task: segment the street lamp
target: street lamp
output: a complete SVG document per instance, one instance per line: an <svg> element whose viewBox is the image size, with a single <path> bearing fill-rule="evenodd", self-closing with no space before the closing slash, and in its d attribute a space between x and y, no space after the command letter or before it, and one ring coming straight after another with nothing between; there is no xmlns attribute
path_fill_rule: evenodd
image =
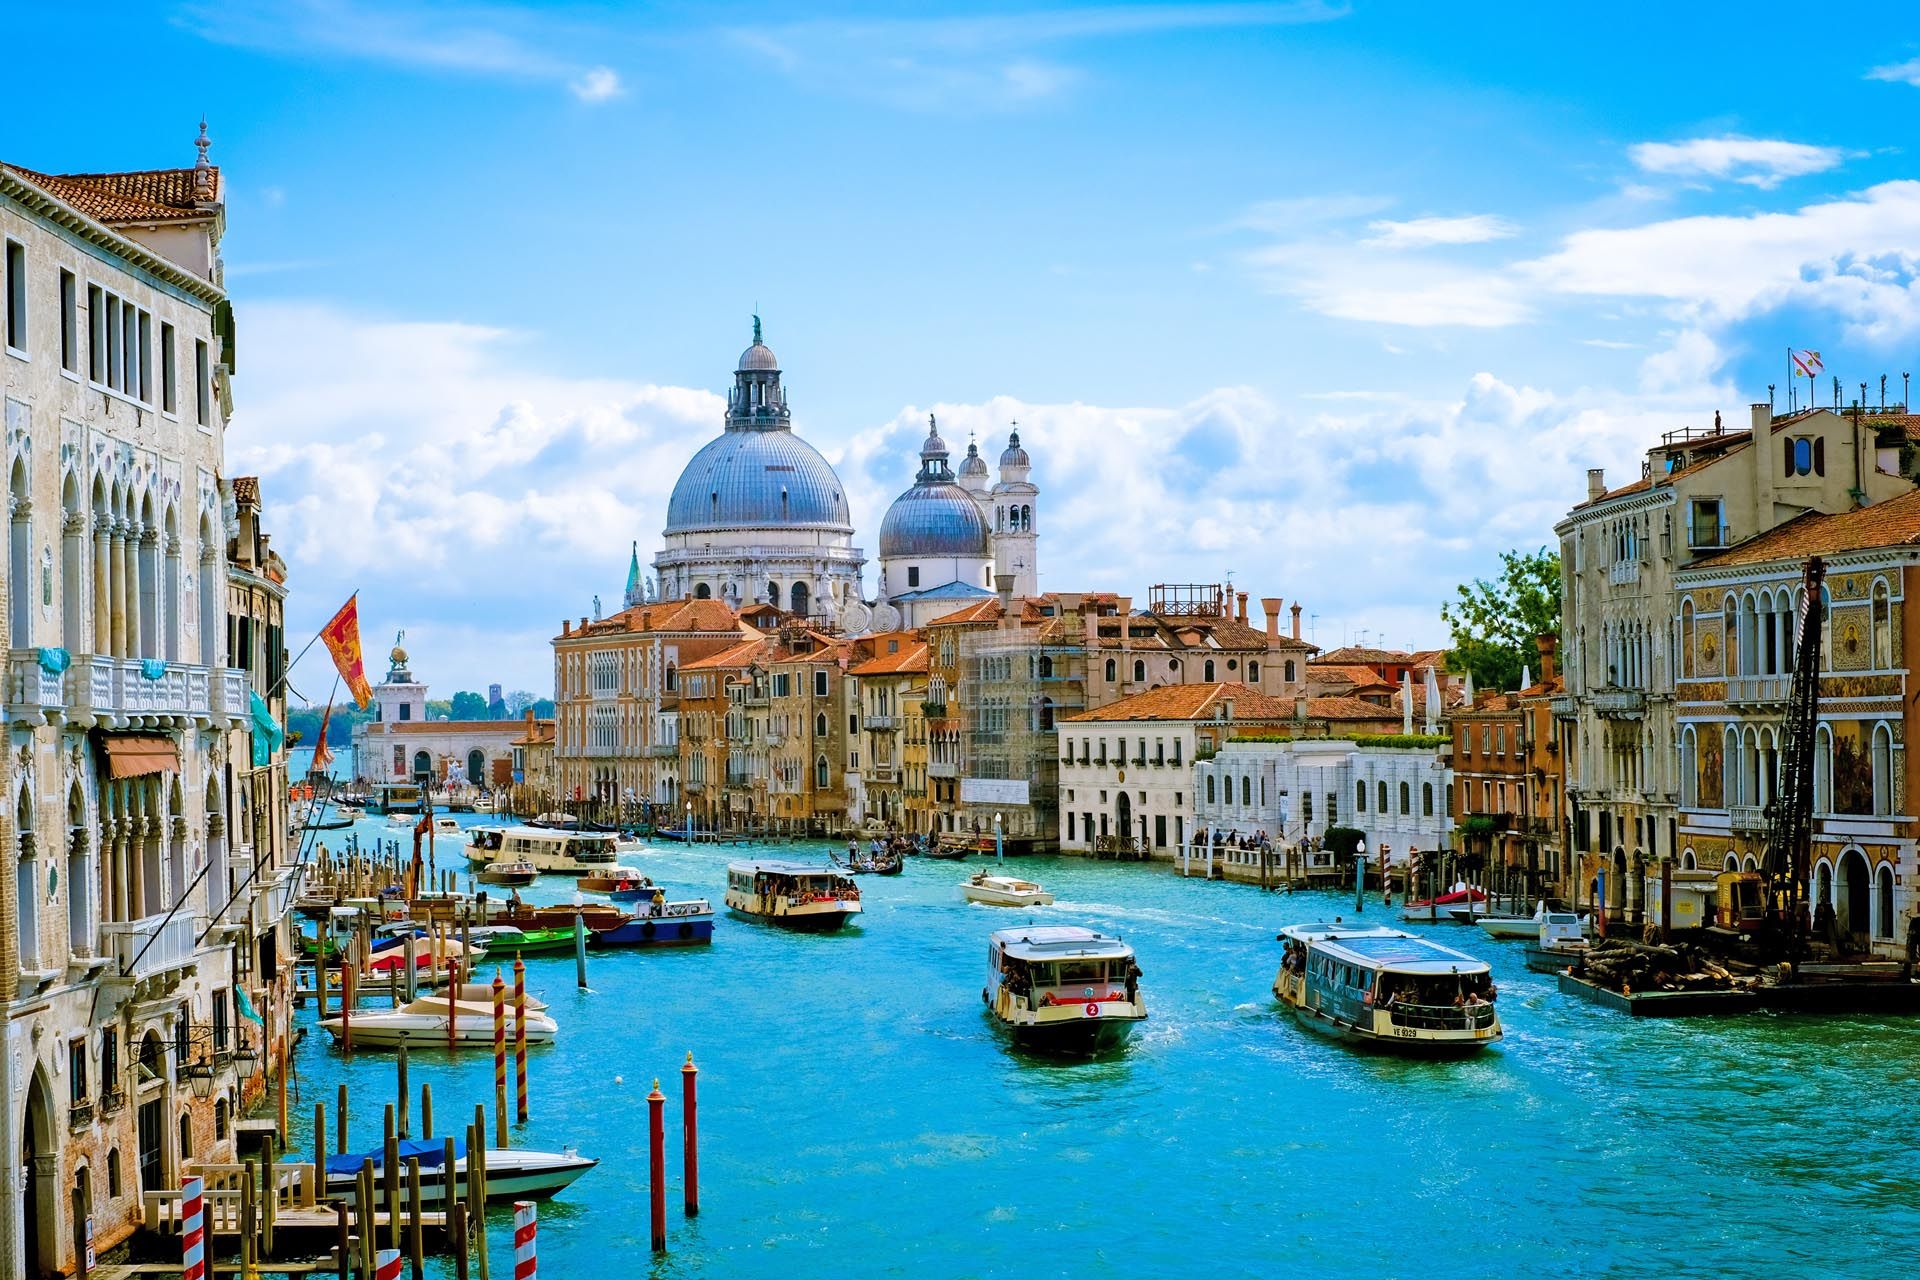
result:
<svg viewBox="0 0 1920 1280"><path fill-rule="evenodd" d="M1355 914L1364 913L1364 878L1367 856L1367 842L1363 836L1356 841L1355 854Z"/></svg>
<svg viewBox="0 0 1920 1280"><path fill-rule="evenodd" d="M1002 824L1002 814L996 812L994 816L995 840L996 859L1004 859Z"/></svg>
<svg viewBox="0 0 1920 1280"><path fill-rule="evenodd" d="M689 844L693 843L693 807L690 801L685 804L686 820L686 826L685 830L686 838Z"/></svg>

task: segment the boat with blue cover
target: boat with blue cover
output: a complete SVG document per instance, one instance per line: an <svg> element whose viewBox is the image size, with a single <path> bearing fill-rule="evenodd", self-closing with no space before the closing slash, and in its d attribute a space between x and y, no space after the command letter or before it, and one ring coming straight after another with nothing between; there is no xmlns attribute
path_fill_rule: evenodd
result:
<svg viewBox="0 0 1920 1280"><path fill-rule="evenodd" d="M657 891L653 899L637 905L635 913L610 928L595 930L589 939L595 947L655 947L704 945L711 942L713 929L713 908L707 899L665 900L664 891Z"/></svg>
<svg viewBox="0 0 1920 1280"><path fill-rule="evenodd" d="M1350 926L1337 922L1287 925L1278 936L1288 945L1273 990L1303 1025L1323 1033L1401 1053L1440 1056L1474 1053L1501 1039L1502 1029L1494 1003L1497 994L1487 963L1421 936L1390 928Z"/></svg>
<svg viewBox="0 0 1920 1280"><path fill-rule="evenodd" d="M567 1149L559 1153L489 1147L485 1152L487 1199L491 1202L551 1198L599 1163ZM437 1209L444 1194L445 1142L439 1139L399 1140L396 1146L400 1163L418 1159L422 1174L421 1189L423 1208ZM383 1175L384 1150L378 1147L364 1152L339 1154L327 1157L325 1171L328 1197L354 1203L357 1177L365 1164L371 1161L376 1177ZM456 1194L465 1197L466 1152L463 1142L454 1141Z"/></svg>

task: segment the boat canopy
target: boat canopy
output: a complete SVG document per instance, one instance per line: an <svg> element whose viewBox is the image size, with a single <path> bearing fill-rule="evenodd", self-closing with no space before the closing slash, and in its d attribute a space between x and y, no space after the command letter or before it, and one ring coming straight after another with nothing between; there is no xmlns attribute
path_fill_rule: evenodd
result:
<svg viewBox="0 0 1920 1280"><path fill-rule="evenodd" d="M1491 969L1484 961L1410 933L1383 927L1347 927L1323 923L1287 926L1281 930L1282 936L1304 943L1325 955L1365 969L1425 976L1457 974L1472 975L1487 972Z"/></svg>
<svg viewBox="0 0 1920 1280"><path fill-rule="evenodd" d="M1028 961L1041 961L1070 958L1094 958L1119 959L1131 957L1134 950L1121 940L1079 926L1046 926L1033 928L998 930L990 936L1008 957Z"/></svg>
<svg viewBox="0 0 1920 1280"><path fill-rule="evenodd" d="M730 873L751 875L763 873L796 877L809 876L840 877L844 875L843 869L830 865L780 861L750 861L730 863L728 869Z"/></svg>
<svg viewBox="0 0 1920 1280"><path fill-rule="evenodd" d="M403 1162L411 1158L417 1158L423 1170L441 1168L444 1163L444 1139L400 1139L397 1145L398 1158ZM357 1173L369 1159L376 1170L383 1169L384 1148L376 1148L364 1153L347 1153L330 1156L326 1158L326 1173L331 1176ZM464 1144L455 1139L453 1147L456 1160L464 1158Z"/></svg>

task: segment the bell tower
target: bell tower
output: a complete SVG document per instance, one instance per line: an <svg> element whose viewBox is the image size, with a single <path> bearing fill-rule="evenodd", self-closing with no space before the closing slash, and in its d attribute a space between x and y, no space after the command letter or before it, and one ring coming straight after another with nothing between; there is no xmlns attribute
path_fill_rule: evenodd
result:
<svg viewBox="0 0 1920 1280"><path fill-rule="evenodd" d="M990 492L992 540L997 575L1011 576L1014 596L1029 597L1039 594L1037 555L1037 487L1030 481L1031 459L1022 445L1016 422L999 461L999 479Z"/></svg>

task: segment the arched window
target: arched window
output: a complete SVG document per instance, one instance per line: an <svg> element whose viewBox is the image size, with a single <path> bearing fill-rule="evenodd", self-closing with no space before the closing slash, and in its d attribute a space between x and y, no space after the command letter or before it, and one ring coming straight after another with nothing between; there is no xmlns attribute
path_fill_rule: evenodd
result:
<svg viewBox="0 0 1920 1280"><path fill-rule="evenodd" d="M1402 816L1411 816L1411 788L1409 783L1402 781L1399 785L1399 811Z"/></svg>
<svg viewBox="0 0 1920 1280"><path fill-rule="evenodd" d="M664 676L664 688L670 692L677 690L677 667L670 662L666 665Z"/></svg>
<svg viewBox="0 0 1920 1280"><path fill-rule="evenodd" d="M768 603L777 610L780 606L780 588L777 582L769 581L766 588Z"/></svg>
<svg viewBox="0 0 1920 1280"><path fill-rule="evenodd" d="M1872 590L1871 619L1873 665L1878 670L1886 670L1892 667L1892 633L1888 585L1884 580L1876 579Z"/></svg>
<svg viewBox="0 0 1920 1280"><path fill-rule="evenodd" d="M1144 682L1146 677L1145 666L1144 661L1136 659L1133 665L1133 680L1136 682Z"/></svg>
<svg viewBox="0 0 1920 1280"><path fill-rule="evenodd" d="M1243 775L1241 782L1241 803L1243 807L1250 807L1252 803L1251 775Z"/></svg>
<svg viewBox="0 0 1920 1280"><path fill-rule="evenodd" d="M694 589L694 598L703 600L711 598L711 589L708 583L702 582L697 584Z"/></svg>
<svg viewBox="0 0 1920 1280"><path fill-rule="evenodd" d="M1209 659L1205 661L1203 671L1203 681L1210 683L1215 681L1215 665L1213 660Z"/></svg>
<svg viewBox="0 0 1920 1280"><path fill-rule="evenodd" d="M1683 806L1695 806L1698 802L1698 781L1697 740L1694 728L1690 725L1682 730L1680 741L1680 764L1681 802Z"/></svg>
<svg viewBox="0 0 1920 1280"><path fill-rule="evenodd" d="M1367 811L1367 787L1365 781L1359 781L1355 783L1356 789L1355 811L1360 814Z"/></svg>
<svg viewBox="0 0 1920 1280"><path fill-rule="evenodd" d="M1690 846L1683 851L1682 858L1682 869L1688 870L1692 870L1696 869L1696 856L1694 851Z"/></svg>
<svg viewBox="0 0 1920 1280"><path fill-rule="evenodd" d="M1117 663L1115 659L1109 657L1105 664L1105 679L1109 682L1113 682L1117 680Z"/></svg>
<svg viewBox="0 0 1920 1280"><path fill-rule="evenodd" d="M1680 618L1681 676L1689 679L1694 677L1694 610L1691 600L1683 602Z"/></svg>
<svg viewBox="0 0 1920 1280"><path fill-rule="evenodd" d="M1251 684L1257 684L1259 677L1259 665L1257 661L1250 661L1247 668L1247 683Z"/></svg>
<svg viewBox="0 0 1920 1280"><path fill-rule="evenodd" d="M1422 788L1422 814L1426 817L1434 817L1434 788L1432 782L1425 782Z"/></svg>
<svg viewBox="0 0 1920 1280"><path fill-rule="evenodd" d="M1284 680L1290 683L1296 680L1296 668L1294 660L1289 659L1285 661L1284 670Z"/></svg>
<svg viewBox="0 0 1920 1280"><path fill-rule="evenodd" d="M1376 796L1377 803L1376 811L1384 816L1389 813L1388 792L1388 784L1382 780L1377 783Z"/></svg>
<svg viewBox="0 0 1920 1280"><path fill-rule="evenodd" d="M817 713L815 723L815 736L824 737L830 733L828 718L825 713Z"/></svg>
<svg viewBox="0 0 1920 1280"><path fill-rule="evenodd" d="M219 1142L224 1142L228 1137L229 1114L229 1103L224 1097L216 1100L214 1112L215 1138Z"/></svg>
<svg viewBox="0 0 1920 1280"><path fill-rule="evenodd" d="M1722 614L1724 631L1723 656L1723 670L1727 675L1744 674L1737 662L1740 631L1739 620L1739 608L1735 597L1729 594L1722 601Z"/></svg>
<svg viewBox="0 0 1920 1280"><path fill-rule="evenodd" d="M1053 663L1051 657L1043 654L1038 661L1038 674L1040 678L1044 679L1053 677Z"/></svg>
<svg viewBox="0 0 1920 1280"><path fill-rule="evenodd" d="M1823 724L1816 728L1813 774L1813 811L1817 814L1832 813L1832 754L1833 742L1831 730Z"/></svg>
<svg viewBox="0 0 1920 1280"><path fill-rule="evenodd" d="M1873 813L1880 815L1893 813L1892 739L1890 730L1884 722L1874 725L1871 743L1871 754Z"/></svg>
<svg viewBox="0 0 1920 1280"><path fill-rule="evenodd" d="M822 755L816 758L815 769L815 785L817 789L826 789L829 785L829 765L826 757Z"/></svg>
<svg viewBox="0 0 1920 1280"><path fill-rule="evenodd" d="M811 592L806 582L795 582L789 590L789 610L792 614L802 617L811 617Z"/></svg>
<svg viewBox="0 0 1920 1280"><path fill-rule="evenodd" d="M413 771L416 775L431 772L431 758L427 752L423 750L415 753L413 759Z"/></svg>
<svg viewBox="0 0 1920 1280"><path fill-rule="evenodd" d="M1207 804L1216 804L1216 781L1214 775L1210 773L1205 778Z"/></svg>
<svg viewBox="0 0 1920 1280"><path fill-rule="evenodd" d="M1891 939L1894 935L1894 878L1891 866L1883 863L1877 872L1874 917L1874 935L1881 939Z"/></svg>

